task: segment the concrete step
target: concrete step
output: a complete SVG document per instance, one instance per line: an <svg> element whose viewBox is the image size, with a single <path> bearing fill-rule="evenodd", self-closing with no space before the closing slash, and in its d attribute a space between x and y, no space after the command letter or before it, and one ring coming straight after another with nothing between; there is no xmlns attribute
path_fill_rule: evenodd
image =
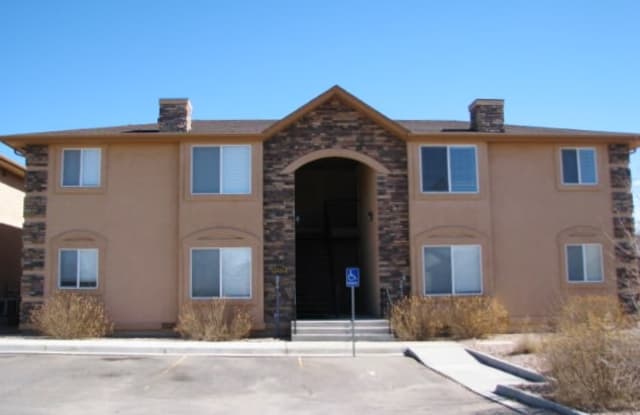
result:
<svg viewBox="0 0 640 415"><path fill-rule="evenodd" d="M351 341L351 334L339 334L328 333L324 334L292 334L292 341ZM355 337L357 341L382 341L386 342L390 341L394 341L394 337L388 333L381 333L377 334L373 333L356 333Z"/></svg>
<svg viewBox="0 0 640 415"><path fill-rule="evenodd" d="M351 334L351 327L298 327L294 330L299 334ZM389 328L384 326L376 327L375 326L371 327L360 326L355 328L356 335L359 333L364 334L368 333L377 334L382 334L389 333Z"/></svg>
<svg viewBox="0 0 640 415"><path fill-rule="evenodd" d="M352 335L351 320L300 320L291 322L292 341L350 341ZM363 319L355 321L355 336L357 341L394 341L393 335L390 332L388 320L380 319Z"/></svg>
<svg viewBox="0 0 640 415"><path fill-rule="evenodd" d="M351 327L351 320L296 320L295 324L298 328L305 327ZM363 319L359 320L355 320L355 324L356 328L361 327L384 327L388 328L389 324L388 320L380 319ZM292 328L294 324L292 321Z"/></svg>

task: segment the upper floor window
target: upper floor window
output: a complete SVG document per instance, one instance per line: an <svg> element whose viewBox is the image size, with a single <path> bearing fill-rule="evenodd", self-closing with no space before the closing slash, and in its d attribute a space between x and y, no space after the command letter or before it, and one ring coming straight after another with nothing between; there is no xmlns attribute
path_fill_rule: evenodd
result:
<svg viewBox="0 0 640 415"><path fill-rule="evenodd" d="M562 180L563 184L574 185L592 185L597 184L596 151L594 148L564 148L561 150L562 166Z"/></svg>
<svg viewBox="0 0 640 415"><path fill-rule="evenodd" d="M98 249L60 249L59 254L59 280L58 284L59 288L68 289L76 289L97 288L98 280Z"/></svg>
<svg viewBox="0 0 640 415"><path fill-rule="evenodd" d="M238 247L236 248L191 248L191 298L249 298L251 294L251 247Z"/></svg>
<svg viewBox="0 0 640 415"><path fill-rule="evenodd" d="M476 146L425 146L421 146L421 188L422 192L435 193L474 193L478 191Z"/></svg>
<svg viewBox="0 0 640 415"><path fill-rule="evenodd" d="M62 187L100 187L101 165L101 150L98 148L84 148L82 149L64 149L62 155L63 160L62 165Z"/></svg>
<svg viewBox="0 0 640 415"><path fill-rule="evenodd" d="M450 245L446 246L424 246L423 251L424 275L424 295L481 294L482 290L481 249L479 245Z"/></svg>
<svg viewBox="0 0 640 415"><path fill-rule="evenodd" d="M192 178L191 182L192 194L251 194L251 145L223 145L221 146L192 146Z"/></svg>
<svg viewBox="0 0 640 415"><path fill-rule="evenodd" d="M566 246L567 273L569 282L599 282L603 281L602 250L602 244L593 243L591 244L571 244Z"/></svg>

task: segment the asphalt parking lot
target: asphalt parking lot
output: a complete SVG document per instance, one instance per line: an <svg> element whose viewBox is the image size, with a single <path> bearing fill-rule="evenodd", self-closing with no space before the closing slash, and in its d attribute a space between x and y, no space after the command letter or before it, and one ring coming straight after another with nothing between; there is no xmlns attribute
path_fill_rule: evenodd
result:
<svg viewBox="0 0 640 415"><path fill-rule="evenodd" d="M410 358L402 357L379 357L239 358L180 356L148 356L140 357L49 355L0 355L0 414L196 414L259 413L263 415L289 413L321 414L334 413L378 414L415 413L461 414L514 414L511 410L474 394L455 383L438 375Z"/></svg>

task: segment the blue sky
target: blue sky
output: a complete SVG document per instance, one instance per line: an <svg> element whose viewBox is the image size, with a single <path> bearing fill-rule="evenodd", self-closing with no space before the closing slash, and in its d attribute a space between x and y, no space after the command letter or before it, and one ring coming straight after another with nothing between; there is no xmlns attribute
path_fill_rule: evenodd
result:
<svg viewBox="0 0 640 415"><path fill-rule="evenodd" d="M0 2L0 135L28 132L152 122L156 121L158 97L189 97L193 102L195 119L280 118L333 84L339 84L391 118L468 119L467 105L476 97L505 98L507 123L587 129L640 132L640 2L633 0L446 1L253 1L42 1L25 0ZM640 179L640 157L633 155L634 176ZM2 145L0 153L13 158L13 152Z"/></svg>

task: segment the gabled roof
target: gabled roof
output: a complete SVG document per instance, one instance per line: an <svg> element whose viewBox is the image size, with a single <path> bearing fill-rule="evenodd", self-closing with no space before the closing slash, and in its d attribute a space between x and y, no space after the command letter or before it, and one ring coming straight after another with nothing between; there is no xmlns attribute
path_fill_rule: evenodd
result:
<svg viewBox="0 0 640 415"><path fill-rule="evenodd" d="M337 98L399 138L415 141L429 139L441 140L454 139L481 139L491 141L535 142L540 141L568 140L598 142L628 142L634 147L640 145L640 134L624 133L513 125L505 124L503 133L491 133L471 131L469 121L423 120L392 120L337 85L332 87L283 118L278 120L269 119L239 120L193 120L191 132L160 132L156 123L22 134L0 136L0 140L15 148L20 148L29 143L61 143L73 141L100 140L119 142L179 141L186 138L201 140L216 138L235 140L265 140L286 128L331 99Z"/></svg>
<svg viewBox="0 0 640 415"><path fill-rule="evenodd" d="M326 91L302 106L282 119L276 122L263 131L264 138L267 139L272 136L283 130L314 110L332 99L337 98L341 100L347 105L358 111L393 134L403 138L411 132L409 130L397 122L390 119L365 103L339 86L335 85Z"/></svg>

